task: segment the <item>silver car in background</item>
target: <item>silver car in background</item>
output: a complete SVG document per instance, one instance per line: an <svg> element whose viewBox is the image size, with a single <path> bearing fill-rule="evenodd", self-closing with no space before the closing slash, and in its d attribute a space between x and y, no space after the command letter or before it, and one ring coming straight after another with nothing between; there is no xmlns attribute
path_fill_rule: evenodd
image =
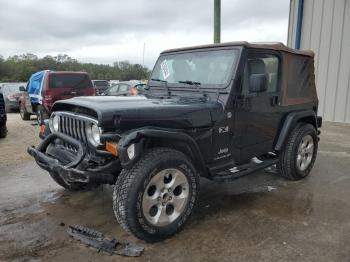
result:
<svg viewBox="0 0 350 262"><path fill-rule="evenodd" d="M19 100L26 85L26 83L24 82L20 82L16 83L3 83L0 85L0 89L3 94L5 103L6 111L9 112L15 111L19 111Z"/></svg>

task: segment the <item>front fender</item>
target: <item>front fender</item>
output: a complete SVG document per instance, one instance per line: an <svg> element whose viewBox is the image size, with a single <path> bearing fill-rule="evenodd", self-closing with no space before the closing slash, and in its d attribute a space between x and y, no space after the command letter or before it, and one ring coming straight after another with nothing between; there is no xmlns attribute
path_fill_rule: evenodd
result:
<svg viewBox="0 0 350 262"><path fill-rule="evenodd" d="M134 164L138 160L142 153L144 149L144 142L149 138L158 139L156 138L172 141L184 142L190 149L194 164L197 168L202 174L206 174L205 161L204 163L203 157L195 140L189 135L185 133L178 130L156 128L150 127L135 130L130 132L126 135L121 138L118 143L118 148L119 156L122 166L128 168ZM135 157L130 160L127 153L127 149L131 144L135 144Z"/></svg>

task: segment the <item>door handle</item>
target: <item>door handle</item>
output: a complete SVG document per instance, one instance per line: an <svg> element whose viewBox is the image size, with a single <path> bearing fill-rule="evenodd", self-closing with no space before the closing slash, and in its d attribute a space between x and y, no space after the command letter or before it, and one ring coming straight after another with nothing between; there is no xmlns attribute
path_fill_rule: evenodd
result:
<svg viewBox="0 0 350 262"><path fill-rule="evenodd" d="M279 101L278 100L279 97L278 96L274 96L272 97L271 98L271 106L275 106L278 105Z"/></svg>

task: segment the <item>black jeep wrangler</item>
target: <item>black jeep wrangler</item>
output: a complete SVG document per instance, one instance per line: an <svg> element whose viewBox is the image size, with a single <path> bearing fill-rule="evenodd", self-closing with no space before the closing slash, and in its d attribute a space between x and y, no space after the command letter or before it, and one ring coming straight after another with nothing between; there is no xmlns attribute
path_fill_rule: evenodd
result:
<svg viewBox="0 0 350 262"><path fill-rule="evenodd" d="M180 231L188 219L197 201L201 176L219 182L230 181L247 174L275 165L280 175L292 180L302 179L309 174L315 162L322 119L317 116L318 101L315 85L313 52L292 50L280 43L270 44L252 44L245 42L235 42L169 50L162 52L156 63L145 91L145 97L79 97L54 103L51 119L45 123L46 131L41 134L43 141L37 148L29 146L28 151L40 167L48 171L57 183L69 190L79 190L102 184L114 184L113 207L116 218L122 227L139 238L150 242L162 240Z"/></svg>
<svg viewBox="0 0 350 262"><path fill-rule="evenodd" d="M5 138L7 134L7 129L6 125L7 119L6 109L5 102L3 94L0 88L0 138Z"/></svg>

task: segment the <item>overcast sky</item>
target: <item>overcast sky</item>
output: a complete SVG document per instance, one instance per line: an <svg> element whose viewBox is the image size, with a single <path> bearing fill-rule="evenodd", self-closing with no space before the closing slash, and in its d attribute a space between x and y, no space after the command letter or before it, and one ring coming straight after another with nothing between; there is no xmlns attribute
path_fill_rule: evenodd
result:
<svg viewBox="0 0 350 262"><path fill-rule="evenodd" d="M213 43L213 0L92 0L0 0L0 54L6 57L16 54L33 53L41 57L46 55L67 54L83 62L110 63L117 61L128 60L133 63L142 63L143 46L145 42L145 66L152 67L159 53L165 49L200 44ZM222 42L241 40L252 41L280 41L286 43L288 22L289 0L222 0L222 27L221 38Z"/></svg>

